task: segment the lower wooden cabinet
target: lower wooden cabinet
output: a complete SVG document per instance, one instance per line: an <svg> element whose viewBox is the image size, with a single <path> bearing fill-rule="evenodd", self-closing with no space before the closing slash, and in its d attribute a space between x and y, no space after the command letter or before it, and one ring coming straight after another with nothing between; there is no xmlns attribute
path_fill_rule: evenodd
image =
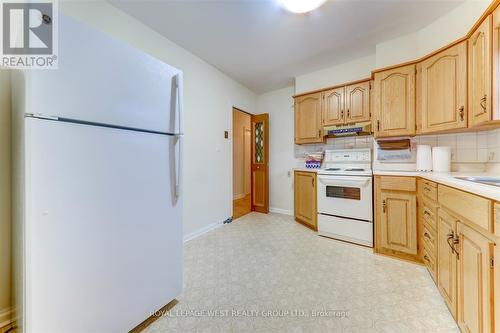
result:
<svg viewBox="0 0 500 333"><path fill-rule="evenodd" d="M375 242L375 251L381 253L412 260L418 260L418 241L416 211L416 193L412 190L414 187L415 179L406 177L391 177L377 176L375 179L375 217L376 221ZM390 186L394 190L387 190Z"/></svg>
<svg viewBox="0 0 500 333"><path fill-rule="evenodd" d="M382 202L382 211L380 217L381 246L388 249L411 254L417 254L417 237L416 214L416 196L412 193L382 191L380 194Z"/></svg>
<svg viewBox="0 0 500 333"><path fill-rule="evenodd" d="M438 225L437 236L437 286L443 297L445 302L453 316L456 320L457 306L457 297L456 293L457 281L457 262L453 243L456 235L456 219L442 209L439 209L437 227Z"/></svg>
<svg viewBox="0 0 500 333"><path fill-rule="evenodd" d="M295 220L314 230L317 230L317 193L316 172L296 171L294 173L294 212Z"/></svg>
<svg viewBox="0 0 500 333"><path fill-rule="evenodd" d="M481 332L492 332L493 324L491 299L493 295L494 243L471 228L466 225L459 222L457 227L459 248L457 254L458 269L457 273L458 281L458 306L457 321L462 332L480 333Z"/></svg>

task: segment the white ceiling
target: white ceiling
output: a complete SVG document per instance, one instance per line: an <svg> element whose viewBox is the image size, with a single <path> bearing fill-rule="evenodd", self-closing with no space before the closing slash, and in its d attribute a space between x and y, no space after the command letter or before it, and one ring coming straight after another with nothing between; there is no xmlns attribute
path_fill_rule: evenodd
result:
<svg viewBox="0 0 500 333"><path fill-rule="evenodd" d="M174 42L198 56L257 93L261 93L291 85L295 76L307 73L347 61L362 56L374 53L376 44L420 29L461 3L462 0L330 0L317 10L305 15L299 15L286 12L273 0L116 0L110 0L113 4Z"/></svg>

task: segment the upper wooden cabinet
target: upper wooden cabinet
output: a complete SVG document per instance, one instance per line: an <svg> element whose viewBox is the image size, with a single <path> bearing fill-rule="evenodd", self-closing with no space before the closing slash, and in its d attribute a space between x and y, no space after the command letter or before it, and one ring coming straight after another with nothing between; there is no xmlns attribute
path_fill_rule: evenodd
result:
<svg viewBox="0 0 500 333"><path fill-rule="evenodd" d="M295 171L294 174L294 213L296 221L297 221L315 230L317 229L317 215L316 174L315 172Z"/></svg>
<svg viewBox="0 0 500 333"><path fill-rule="evenodd" d="M345 87L340 87L323 92L323 125L327 126L343 124L345 120L344 104L345 98Z"/></svg>
<svg viewBox="0 0 500 333"><path fill-rule="evenodd" d="M346 86L345 91L345 106L347 110L346 113L345 123L352 123L368 121L370 120L370 81L366 81L356 84Z"/></svg>
<svg viewBox="0 0 500 333"><path fill-rule="evenodd" d="M322 133L322 114L321 110L322 104L322 94L320 92L301 96L295 98L295 144L312 143L320 143L324 141Z"/></svg>
<svg viewBox="0 0 500 333"><path fill-rule="evenodd" d="M375 127L374 131L376 137L383 137L413 135L415 134L415 79L416 69L415 65L408 65L385 71L375 73L374 84L374 93Z"/></svg>
<svg viewBox="0 0 500 333"><path fill-rule="evenodd" d="M490 14L472 34L468 41L469 75L468 89L469 93L469 122L470 126L478 125L487 121L491 120L492 111L491 104L492 99L491 90L491 80L492 76L491 65L491 44L490 40L491 36L492 17Z"/></svg>
<svg viewBox="0 0 500 333"><path fill-rule="evenodd" d="M500 120L500 5L493 13L492 18L493 16L493 57L492 61L493 69L493 104L493 109L492 120Z"/></svg>
<svg viewBox="0 0 500 333"><path fill-rule="evenodd" d="M419 77L417 90L420 98L419 102L420 108L419 112L420 116L420 133L425 133L463 128L467 127L467 42L465 41L459 44L445 50L427 59L420 64L418 73Z"/></svg>
<svg viewBox="0 0 500 333"><path fill-rule="evenodd" d="M340 125L366 121L370 120L370 81L365 81L341 87L335 88L323 92L323 123L325 126Z"/></svg>

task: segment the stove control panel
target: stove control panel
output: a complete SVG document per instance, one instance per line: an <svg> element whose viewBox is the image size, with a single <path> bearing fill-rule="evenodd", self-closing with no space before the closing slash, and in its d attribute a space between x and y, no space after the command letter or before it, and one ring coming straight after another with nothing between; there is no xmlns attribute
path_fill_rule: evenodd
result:
<svg viewBox="0 0 500 333"><path fill-rule="evenodd" d="M342 150L325 150L325 162L337 162L335 163L344 162L354 162L367 163L371 162L371 149L346 149Z"/></svg>

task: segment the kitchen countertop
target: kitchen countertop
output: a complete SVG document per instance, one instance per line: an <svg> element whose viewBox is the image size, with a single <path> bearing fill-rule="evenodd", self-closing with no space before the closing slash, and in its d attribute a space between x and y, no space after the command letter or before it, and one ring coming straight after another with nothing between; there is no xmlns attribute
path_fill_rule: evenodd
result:
<svg viewBox="0 0 500 333"><path fill-rule="evenodd" d="M500 177L500 175L489 174L478 172L462 172L440 173L430 172L408 171L391 171L373 170L373 176L396 176L419 177L438 183L491 199L500 202L500 187L498 187L491 185L477 183L465 180L457 179L453 177L481 176L488 177ZM294 171L316 172L316 173L322 169L310 169L303 167L295 167Z"/></svg>
<svg viewBox="0 0 500 333"><path fill-rule="evenodd" d="M461 172L442 173L410 171L383 171L373 170L373 174L381 176L385 175L388 176L402 176L419 177L438 183L452 187L461 190L482 196L500 202L500 187L484 184L477 183L465 180L457 179L453 177L481 176L488 177L500 177L499 175L495 175L483 173Z"/></svg>

